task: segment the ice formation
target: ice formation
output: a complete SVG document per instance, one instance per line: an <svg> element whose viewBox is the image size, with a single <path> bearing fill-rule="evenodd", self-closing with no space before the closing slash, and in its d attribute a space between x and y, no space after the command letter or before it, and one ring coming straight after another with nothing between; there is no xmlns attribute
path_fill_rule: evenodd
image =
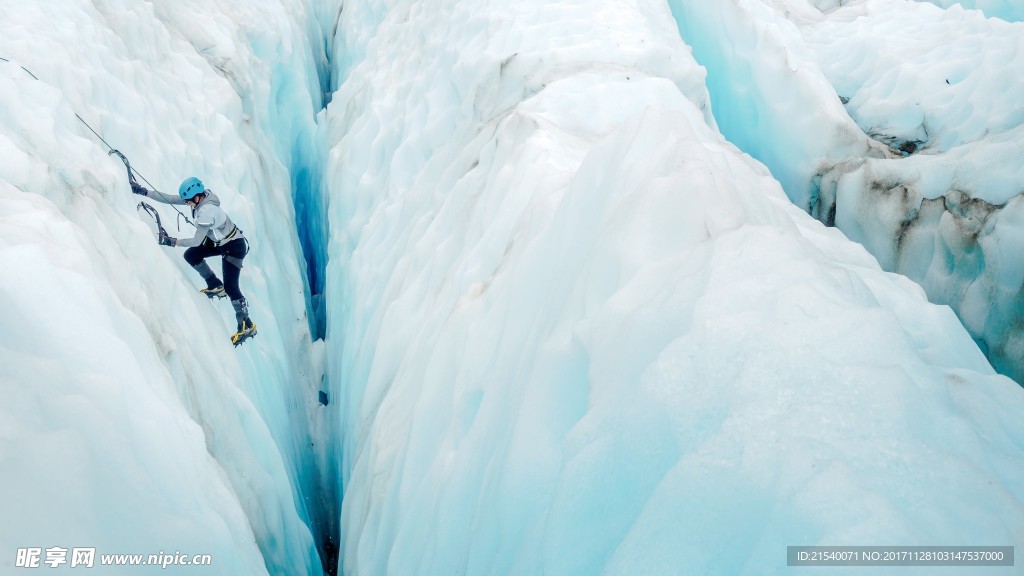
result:
<svg viewBox="0 0 1024 576"><path fill-rule="evenodd" d="M989 17L998 18L1013 22L1018 22L1024 20L1024 5L1014 0L926 0L938 6L946 8L961 7L967 9L972 9L980 11Z"/></svg>
<svg viewBox="0 0 1024 576"><path fill-rule="evenodd" d="M327 189L332 191L329 301L348 304L330 308L327 345L332 387L342 399L343 565L351 573L585 574L762 573L784 570L787 542L1020 542L1021 482L1020 388L992 370L948 308L930 305L911 281L883 272L863 249L792 206L768 171L719 137L758 145L773 176L806 192L792 199L806 207L816 171L868 156L896 157L851 121L795 20L826 18L808 5L789 12L759 2L579 2L557 3L443 2L427 12L419 2L399 1L382 11L377 3L347 3L339 35L350 37L344 81L329 108ZM707 95L698 61L707 68Z"/></svg>
<svg viewBox="0 0 1024 576"><path fill-rule="evenodd" d="M1015 100L1021 69L1022 24L1010 23L959 7L944 11L930 4L884 0L810 4L797 0L703 3L669 0L682 35L708 70L708 86L719 126L729 140L767 165L795 203L867 247L887 270L902 272L923 286L932 301L951 306L998 370L1024 382L1024 265L1012 255L1024 250L1020 193L1021 123L1024 117ZM736 38L756 38L756 43L734 42Z"/></svg>
<svg viewBox="0 0 1024 576"><path fill-rule="evenodd" d="M1013 375L1020 365L1020 230L1019 13L1014 3L874 0L589 0L500 2L496 0L190 0L145 3L0 0L0 492L7 521L0 524L0 573L16 572L19 548L94 547L98 554L209 553L222 574L320 574L340 552L339 574L761 574L785 571L786 545L945 544L1011 545L1024 541L1024 392L991 367L976 339L999 369ZM198 295L199 280L175 250L158 246L126 183L124 168L82 121L124 152L152 185L170 193L185 176L201 175L254 243L241 280L261 335L238 350L230 348L231 309ZM159 573L195 574L197 567L173 566Z"/></svg>
<svg viewBox="0 0 1024 576"><path fill-rule="evenodd" d="M191 2L123 4L65 0L46 2L0 2L0 99L0 381L0 480L5 520L0 526L0 572L11 573L17 548L88 547L100 554L210 553L219 574L321 573L313 534L318 477L310 444L313 412L308 399L321 379L305 313L303 259L295 232L290 176L298 163L292 152L311 139L321 98L310 28L315 21L301 2ZM147 223L138 216L123 166L74 114L123 151L152 186L172 193L186 176L201 175L252 240L241 283L261 332L258 339L235 351L228 342L235 323L229 305L211 303L197 293L198 279L177 250L159 247ZM174 211L160 207L172 235L192 235L189 226L177 231Z"/></svg>

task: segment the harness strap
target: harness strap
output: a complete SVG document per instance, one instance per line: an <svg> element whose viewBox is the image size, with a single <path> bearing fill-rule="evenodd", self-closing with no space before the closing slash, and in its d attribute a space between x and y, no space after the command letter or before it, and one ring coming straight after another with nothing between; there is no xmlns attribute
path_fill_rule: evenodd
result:
<svg viewBox="0 0 1024 576"><path fill-rule="evenodd" d="M249 246L247 241L244 237L240 239L245 243L246 249L241 258L236 258L236 257L225 254L223 256L224 261L231 264L236 267L240 269L243 267L243 260L246 254L247 255L249 250Z"/></svg>
<svg viewBox="0 0 1024 576"><path fill-rule="evenodd" d="M236 225L231 232L223 239L215 242L215 245L219 247L229 242L235 236L241 231L239 229Z"/></svg>
<svg viewBox="0 0 1024 576"><path fill-rule="evenodd" d="M223 258L224 260L237 268L241 269L243 266L243 260L235 257L225 255Z"/></svg>

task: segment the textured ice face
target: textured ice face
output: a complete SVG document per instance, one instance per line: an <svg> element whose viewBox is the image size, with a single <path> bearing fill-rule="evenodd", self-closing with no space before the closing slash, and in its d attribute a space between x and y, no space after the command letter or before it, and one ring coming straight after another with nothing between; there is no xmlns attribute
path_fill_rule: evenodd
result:
<svg viewBox="0 0 1024 576"><path fill-rule="evenodd" d="M967 9L972 9L979 10L987 16L1001 19L1012 22L1018 22L1024 20L1024 5L1014 0L924 0L936 5L947 8L960 7Z"/></svg>
<svg viewBox="0 0 1024 576"><path fill-rule="evenodd" d="M951 305L998 369L1024 383L1024 265L1018 257L1024 240L1020 183L1024 177L1019 159L1024 150L1024 116L1015 97L1024 87L1019 72L1024 70L1022 26L984 17L980 12L958 10L942 11L925 4L887 2L872 0L834 11L818 23L803 28L823 71L844 99L851 115L867 133L901 153L892 159L870 159L827 172L822 183L823 214L834 213L832 221L853 239L866 245L887 269L903 272L923 286L933 301Z"/></svg>
<svg viewBox="0 0 1024 576"><path fill-rule="evenodd" d="M0 529L4 567L14 561L14 547L95 547L98 554L211 554L219 574L320 573L301 495L312 486L306 405L317 376L310 375L310 349L289 184L293 140L309 138L319 97L303 3L215 1L114 5L69 1L1 3L0 48L0 93L5 104L0 109L0 386L0 488L8 520ZM199 173L252 243L241 280L261 335L241 350L231 349L234 316L228 303L210 303L195 290L203 284L175 250L161 247L136 211L123 166L76 117L75 112L126 154L151 186L174 193L183 177ZM176 229L173 210L160 206L166 228L176 237L192 233L191 228Z"/></svg>
<svg viewBox="0 0 1024 576"><path fill-rule="evenodd" d="M1017 286L1014 179L1017 132L1008 119L980 105L963 117L899 59L871 45L885 15L919 21L924 55L969 73L950 91L967 101L1003 80L972 60L974 48L1003 57L1001 24L924 4L838 1L413 1L289 2L214 0L118 5L64 0L2 3L0 89L0 493L9 496L0 542L21 546L96 546L99 552L155 553L152 547L210 554L223 574L319 573L313 528L340 521L344 567L352 574L538 574L762 573L780 567L786 545L1023 541L1021 388L993 372L949 309L928 304L916 284L882 270L855 237L888 267L917 270L929 291L968 286L958 310L972 331L997 309L998 291L964 280L996 274L998 286ZM158 187L198 172L253 241L242 281L261 335L238 351L230 348L231 311L198 295L195 273L138 221L121 165L78 123L74 111L90 121ZM329 260L325 344L311 343L300 245ZM865 134L921 139L903 84L942 128L907 157ZM322 358L328 358L329 405L313 411ZM290 190L315 191L319 161L327 162L325 195L291 197ZM346 495L339 519L328 494L334 480ZM864 57L852 62L830 53L833 41ZM296 233L295 203L312 219ZM817 206L815 214L842 227L826 228L802 211Z"/></svg>
<svg viewBox="0 0 1024 576"><path fill-rule="evenodd" d="M788 0L742 3L670 2L682 35L708 70L708 85L716 121L728 139L767 165L795 203L868 248L888 270L904 273L925 287L931 301L951 305L999 370L1024 382L1024 310L1021 306L1024 268L1011 254L1021 251L1020 201L1023 116L1016 101L1022 70L1020 24L985 17L981 12L939 8L928 3L869 0L816 6Z"/></svg>
<svg viewBox="0 0 1024 576"><path fill-rule="evenodd" d="M762 147L791 182L810 183L817 169L867 155L895 155L852 122L809 50L797 53L778 40L802 35L781 11L748 3L672 2L677 21L691 20L723 54L703 61L708 86L732 84L752 93L731 108L703 92L704 73L670 28L672 15L661 2L515 3L452 1L425 12L417 2L347 6L341 33L359 38L343 85L329 107L332 228L330 302L328 357L343 424L345 567L352 572L558 574L759 573L783 563L780 550L795 541L815 543L1019 538L1022 487L1013 470L1020 465L1023 430L1003 404L1022 406L1020 387L993 372L949 309L928 305L917 285L882 271L866 251L792 205L766 170L720 137L734 113L758 126ZM799 87L780 79L795 66ZM922 502L970 500L933 509Z"/></svg>

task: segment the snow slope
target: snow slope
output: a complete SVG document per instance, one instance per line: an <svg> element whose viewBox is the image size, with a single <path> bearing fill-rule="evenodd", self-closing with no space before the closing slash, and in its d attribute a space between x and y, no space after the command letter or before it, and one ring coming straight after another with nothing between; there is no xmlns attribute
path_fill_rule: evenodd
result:
<svg viewBox="0 0 1024 576"><path fill-rule="evenodd" d="M357 574L556 574L769 573L785 571L782 549L791 544L1020 543L1024 513L1022 394L1018 385L994 372L949 308L930 305L916 284L882 270L865 250L792 205L768 171L717 134L729 124L675 25L681 13L716 17L707 30L740 61L748 53L773 61L782 42L758 31L737 4L798 40L801 33L784 15L756 2L610 2L440 2L429 10L416 1L347 3L337 35L349 39L334 59L346 79L328 108L331 247L327 354L333 394L341 397L344 568ZM895 156L850 120L822 72L797 74L804 100L770 103L771 90L790 87L770 75L736 90L752 90L765 148L786 165L813 176L812 152L837 164L850 156ZM798 111L808 112L827 129L819 145L799 141L808 125ZM724 55L707 68L708 85L722 81Z"/></svg>

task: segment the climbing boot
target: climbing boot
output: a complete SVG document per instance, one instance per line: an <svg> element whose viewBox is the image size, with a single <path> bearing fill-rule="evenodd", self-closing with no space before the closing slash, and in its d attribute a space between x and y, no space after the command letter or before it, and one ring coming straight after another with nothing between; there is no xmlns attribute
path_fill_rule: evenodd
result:
<svg viewBox="0 0 1024 576"><path fill-rule="evenodd" d="M207 288L199 290L210 299L217 298L222 298L226 296L223 283L215 274L205 261L202 261L193 267L207 283Z"/></svg>
<svg viewBox="0 0 1024 576"><path fill-rule="evenodd" d="M218 286L213 286L200 290L201 293L205 295L210 299L221 299L226 297L225 289L223 285L216 285Z"/></svg>
<svg viewBox="0 0 1024 576"><path fill-rule="evenodd" d="M239 325L235 334L233 334L231 339L232 343L236 347L257 334L256 325L251 320L247 318Z"/></svg>
<svg viewBox="0 0 1024 576"><path fill-rule="evenodd" d="M245 298L231 301L233 307L236 315L237 327L236 333L232 335L232 344L236 347L257 334L256 326L251 320L248 315L248 307Z"/></svg>

